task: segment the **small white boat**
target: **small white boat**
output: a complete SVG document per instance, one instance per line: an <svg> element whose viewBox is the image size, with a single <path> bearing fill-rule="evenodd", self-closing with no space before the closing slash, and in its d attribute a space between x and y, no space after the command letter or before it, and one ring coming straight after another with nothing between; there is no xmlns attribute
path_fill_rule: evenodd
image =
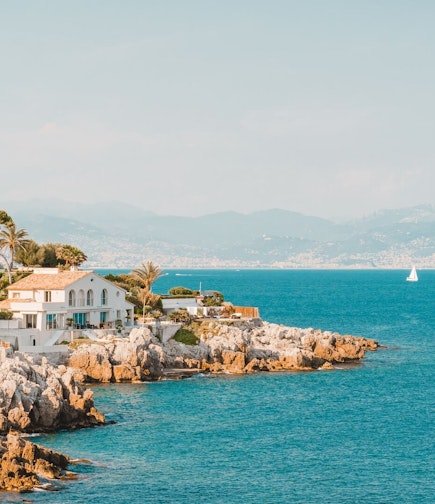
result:
<svg viewBox="0 0 435 504"><path fill-rule="evenodd" d="M416 282L418 281L418 277L417 273L416 268L417 267L413 266L409 275L406 279L408 281L412 282Z"/></svg>

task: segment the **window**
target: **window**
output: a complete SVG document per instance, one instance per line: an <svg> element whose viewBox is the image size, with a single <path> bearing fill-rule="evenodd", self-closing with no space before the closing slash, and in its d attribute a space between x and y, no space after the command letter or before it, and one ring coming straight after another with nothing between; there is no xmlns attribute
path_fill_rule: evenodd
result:
<svg viewBox="0 0 435 504"><path fill-rule="evenodd" d="M103 289L101 293L101 305L106 305L108 301L108 296L107 289Z"/></svg>
<svg viewBox="0 0 435 504"><path fill-rule="evenodd" d="M94 302L94 297L92 289L87 291L87 295L86 302L87 306L93 306Z"/></svg>
<svg viewBox="0 0 435 504"><path fill-rule="evenodd" d="M74 313L73 316L74 324L76 328L84 328L86 324L86 313Z"/></svg>
<svg viewBox="0 0 435 504"><path fill-rule="evenodd" d="M46 329L48 330L52 329L56 329L57 327L56 314L47 314L46 317Z"/></svg>
<svg viewBox="0 0 435 504"><path fill-rule="evenodd" d="M12 296L15 300L16 299L20 298L20 293L14 292Z"/></svg>
<svg viewBox="0 0 435 504"><path fill-rule="evenodd" d="M52 294L51 291L45 291L44 294L44 301L47 302L51 302L52 298Z"/></svg>
<svg viewBox="0 0 435 504"><path fill-rule="evenodd" d="M78 293L78 306L81 307L85 306L85 295L84 290L80 289Z"/></svg>
<svg viewBox="0 0 435 504"><path fill-rule="evenodd" d="M76 302L76 297L74 289L69 292L69 306L74 307Z"/></svg>
<svg viewBox="0 0 435 504"><path fill-rule="evenodd" d="M26 314L25 317L25 324L26 328L36 328L37 326L37 315L35 314Z"/></svg>

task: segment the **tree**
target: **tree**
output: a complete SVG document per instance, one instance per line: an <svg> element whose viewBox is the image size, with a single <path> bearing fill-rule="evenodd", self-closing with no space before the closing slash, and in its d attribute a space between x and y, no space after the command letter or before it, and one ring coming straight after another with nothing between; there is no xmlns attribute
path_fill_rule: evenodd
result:
<svg viewBox="0 0 435 504"><path fill-rule="evenodd" d="M151 292L145 288L141 288L137 290L137 299L141 302L142 306L142 311L143 319L145 319L145 314L150 312L154 310L159 310L162 304L160 296Z"/></svg>
<svg viewBox="0 0 435 504"><path fill-rule="evenodd" d="M13 313L10 311L6 310L2 310L1 312L0 310L0 320L11 320L13 317Z"/></svg>
<svg viewBox="0 0 435 504"><path fill-rule="evenodd" d="M192 290L185 287L179 286L171 288L169 291L168 291L171 296L190 295L188 296L193 295L193 291Z"/></svg>
<svg viewBox="0 0 435 504"><path fill-rule="evenodd" d="M224 300L224 298L223 294L217 291L210 291L205 294L203 300L203 305L209 307L213 307L221 306Z"/></svg>
<svg viewBox="0 0 435 504"><path fill-rule="evenodd" d="M159 266L158 266L151 261L141 263L140 267L133 270L131 274L133 278L139 282L148 292L152 292L152 284L159 278L164 275L163 273Z"/></svg>
<svg viewBox="0 0 435 504"><path fill-rule="evenodd" d="M25 243L23 247L18 249L15 254L15 261L20 264L26 267L30 266L39 265L38 257L39 258L38 252L39 253L41 247L33 240L28 240L26 244Z"/></svg>
<svg viewBox="0 0 435 504"><path fill-rule="evenodd" d="M158 266L151 261L141 263L140 267L132 271L131 275L132 279L136 280L142 288L138 288L138 297L142 303L143 311L143 316L145 319L145 311L148 311L154 307L160 300L160 296L152 295L152 285L157 279L163 275L163 273L159 266ZM148 307L148 310L145 308Z"/></svg>
<svg viewBox="0 0 435 504"><path fill-rule="evenodd" d="M56 255L56 251L60 244L50 243L46 243L41 246L38 252L37 263L38 264L43 267L58 267L59 261ZM61 262L64 264L64 261Z"/></svg>
<svg viewBox="0 0 435 504"><path fill-rule="evenodd" d="M4 229L0 230L0 255L5 260L9 278L9 282L12 283L12 271L14 263L16 250L23 248L28 241L27 237L28 235L27 231L23 229L16 229L16 224L12 221L4 225Z"/></svg>
<svg viewBox="0 0 435 504"><path fill-rule="evenodd" d="M71 267L73 269L80 265L87 260L87 256L78 248L71 245L59 245L56 249L56 258L65 261L65 268Z"/></svg>
<svg viewBox="0 0 435 504"><path fill-rule="evenodd" d="M13 223L13 222L12 218L8 215L6 211L2 210L0 210L0 225L3 225L8 226L8 225Z"/></svg>
<svg viewBox="0 0 435 504"><path fill-rule="evenodd" d="M168 319L174 322L188 323L191 321L191 317L189 313L186 309L181 309L173 312L168 315Z"/></svg>

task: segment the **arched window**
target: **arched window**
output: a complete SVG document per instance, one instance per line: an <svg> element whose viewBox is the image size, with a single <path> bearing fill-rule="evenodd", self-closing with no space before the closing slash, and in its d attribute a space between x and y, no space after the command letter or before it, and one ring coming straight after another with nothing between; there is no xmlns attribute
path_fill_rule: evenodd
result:
<svg viewBox="0 0 435 504"><path fill-rule="evenodd" d="M78 293L78 306L82 307L85 306L85 294L83 289L80 289Z"/></svg>
<svg viewBox="0 0 435 504"><path fill-rule="evenodd" d="M75 290L70 290L69 293L69 306L74 307L76 303L76 297Z"/></svg>
<svg viewBox="0 0 435 504"><path fill-rule="evenodd" d="M108 294L107 289L103 289L101 293L101 305L106 305L108 301Z"/></svg>
<svg viewBox="0 0 435 504"><path fill-rule="evenodd" d="M94 302L94 297L93 292L91 289L87 291L87 295L86 302L87 306L93 306Z"/></svg>

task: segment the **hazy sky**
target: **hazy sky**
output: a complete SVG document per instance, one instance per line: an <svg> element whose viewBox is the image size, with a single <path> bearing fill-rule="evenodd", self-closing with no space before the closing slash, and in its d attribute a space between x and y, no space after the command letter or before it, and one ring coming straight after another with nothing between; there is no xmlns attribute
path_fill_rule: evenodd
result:
<svg viewBox="0 0 435 504"><path fill-rule="evenodd" d="M0 1L0 172L3 201L54 196L80 202L120 200L163 214L200 215L228 209L243 212L279 207L321 217L360 216L382 208L395 208L424 203L435 203L435 2L431 0L117 0L44 0Z"/></svg>

